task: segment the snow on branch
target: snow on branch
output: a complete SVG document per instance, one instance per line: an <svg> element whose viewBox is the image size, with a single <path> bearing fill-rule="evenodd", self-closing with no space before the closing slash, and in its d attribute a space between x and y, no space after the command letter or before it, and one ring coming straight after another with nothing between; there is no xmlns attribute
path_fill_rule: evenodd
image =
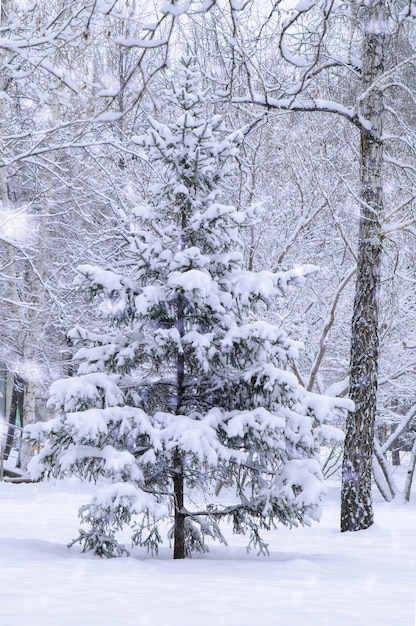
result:
<svg viewBox="0 0 416 626"><path fill-rule="evenodd" d="M289 287L300 287L305 283L305 278L319 271L319 267L309 264L302 266L285 271L277 272L265 271L255 272L242 270L233 272L232 277L233 292L240 297L242 301L249 301L254 298L260 298L267 301L279 291L285 295Z"/></svg>
<svg viewBox="0 0 416 626"><path fill-rule="evenodd" d="M102 269L98 266L94 266L89 264L82 264L77 267L78 274L74 280L74 286L94 291L104 291L110 293L121 292L127 290L134 290L135 286L134 283L125 277L119 275L112 271Z"/></svg>

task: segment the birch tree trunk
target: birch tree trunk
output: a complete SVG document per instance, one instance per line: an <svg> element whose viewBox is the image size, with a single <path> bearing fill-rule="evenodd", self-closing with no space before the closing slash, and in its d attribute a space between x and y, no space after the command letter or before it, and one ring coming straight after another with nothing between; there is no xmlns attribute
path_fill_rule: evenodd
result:
<svg viewBox="0 0 416 626"><path fill-rule="evenodd" d="M373 524L373 514L371 486L378 371L379 341L378 323L381 250L381 222L383 210L382 168L383 162L382 128L383 110L383 93L379 82L384 70L384 45L385 37L383 17L383 2L377 0L368 7L368 17L365 28L362 75L362 113L370 128L361 131L361 208L359 228L356 287L353 310L350 361L350 396L355 404L355 410L347 419L342 474L341 511L341 531L355 531L365 529Z"/></svg>

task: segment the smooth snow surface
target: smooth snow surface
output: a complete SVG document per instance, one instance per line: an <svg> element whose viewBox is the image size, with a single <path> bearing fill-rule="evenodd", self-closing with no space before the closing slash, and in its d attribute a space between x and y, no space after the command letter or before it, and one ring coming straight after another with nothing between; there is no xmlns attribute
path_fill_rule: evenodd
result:
<svg viewBox="0 0 416 626"><path fill-rule="evenodd" d="M334 487L325 501L322 522L311 527L289 530L284 528L268 534L270 557L259 557L244 550L244 537L234 537L228 532L229 547L213 545L209 555L184 561L173 561L167 546L156 559L134 550L132 557L106 560L81 554L78 545L69 550L66 546L78 529L77 508L89 499L93 489L74 482L44 484L0 484L0 626L124 626L383 626L415 626L416 504L399 505L377 502L375 506L377 525L364 532L343 534L338 531L338 495Z"/></svg>

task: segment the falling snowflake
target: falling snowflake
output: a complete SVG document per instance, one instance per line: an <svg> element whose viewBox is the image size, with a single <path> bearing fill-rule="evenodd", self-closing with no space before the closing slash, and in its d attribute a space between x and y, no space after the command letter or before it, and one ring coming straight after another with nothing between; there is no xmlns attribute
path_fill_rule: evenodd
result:
<svg viewBox="0 0 416 626"><path fill-rule="evenodd" d="M33 216L27 212L26 207L14 208L6 208L2 207L0 210L0 238L13 242L29 242L34 236L36 228Z"/></svg>

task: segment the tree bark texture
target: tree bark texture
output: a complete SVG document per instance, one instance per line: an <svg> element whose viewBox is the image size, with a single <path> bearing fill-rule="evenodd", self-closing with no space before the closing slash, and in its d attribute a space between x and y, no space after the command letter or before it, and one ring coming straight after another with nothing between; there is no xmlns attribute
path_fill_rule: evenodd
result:
<svg viewBox="0 0 416 626"><path fill-rule="evenodd" d="M383 3L378 1L369 5L364 41L362 76L362 114L369 127L361 132L361 195L361 205L358 240L357 275L353 310L350 361L350 396L355 404L355 411L347 417L342 474L341 513L341 531L355 531L365 529L373 524L373 513L371 487L378 372L379 338L378 326L381 252L381 219L383 211L383 190L382 181L383 147L382 141L383 95L379 80L384 70L384 42Z"/></svg>
<svg viewBox="0 0 416 626"><path fill-rule="evenodd" d="M183 459L180 453L178 451L174 457L174 475L173 479L174 495L174 550L173 559L183 559L186 557L185 536L185 515L183 514L184 502L184 486L183 463Z"/></svg>
<svg viewBox="0 0 416 626"><path fill-rule="evenodd" d="M184 495L184 476L183 455L177 449L173 457L173 481L174 503L174 559L183 559L186 557L185 534ZM177 398L176 413L178 416L182 411L185 389L185 357L182 351L177 354L176 371ZM184 310L183 302L180 299L177 306L177 328L180 336L183 337L185 331Z"/></svg>
<svg viewBox="0 0 416 626"><path fill-rule="evenodd" d="M16 417L18 410L21 419L23 414L24 390L24 381L15 373L13 384L13 388L8 422L10 426L9 427L7 433L3 456L4 460L7 460L12 449L16 433L14 427L16 424Z"/></svg>

